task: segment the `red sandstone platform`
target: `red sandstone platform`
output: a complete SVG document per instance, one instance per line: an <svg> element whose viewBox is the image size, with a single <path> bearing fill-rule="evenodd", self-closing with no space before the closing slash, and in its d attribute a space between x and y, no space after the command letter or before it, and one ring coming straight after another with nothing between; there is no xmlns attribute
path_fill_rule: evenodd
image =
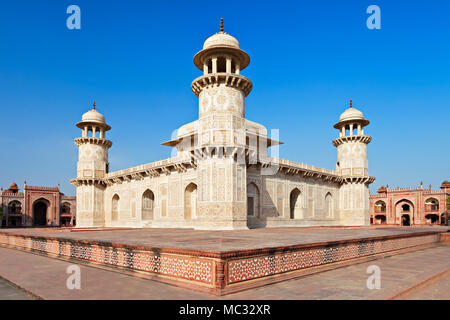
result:
<svg viewBox="0 0 450 320"><path fill-rule="evenodd" d="M365 259L417 249L441 241L442 233L448 231L449 227L409 227L323 228L283 228L230 231L197 231L189 229L113 229L74 230L66 229L9 229L0 231L0 244L22 250L31 251L62 259L75 259L105 267L112 267L123 272L133 272L139 276L219 295L235 292L301 276L307 273L317 272L318 268L335 267L340 264L349 264Z"/></svg>

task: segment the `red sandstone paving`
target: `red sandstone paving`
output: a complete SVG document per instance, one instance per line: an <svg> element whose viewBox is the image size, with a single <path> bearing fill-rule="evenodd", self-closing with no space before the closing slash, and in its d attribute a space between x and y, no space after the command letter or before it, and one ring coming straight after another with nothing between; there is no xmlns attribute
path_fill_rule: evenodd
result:
<svg viewBox="0 0 450 320"><path fill-rule="evenodd" d="M402 294L395 298L395 300L430 300L445 299L450 300L450 271L448 271L443 274L417 287Z"/></svg>
<svg viewBox="0 0 450 320"><path fill-rule="evenodd" d="M32 297L28 295L20 289L16 288L6 281L2 279L0 279L0 300L30 300L33 298Z"/></svg>
<svg viewBox="0 0 450 320"><path fill-rule="evenodd" d="M436 247L394 256L324 272L220 297L200 293L145 279L137 278L117 272L100 269L85 265L80 265L82 279L81 290L70 290L66 288L66 268L73 263L15 250L0 247L0 275L22 287L45 299L187 299L261 299L388 299L450 268L450 245L437 245ZM411 292L407 298L420 298L424 296L430 299L450 299L450 276L448 275L428 286L423 286ZM381 290L367 290L366 281L368 276L366 272L368 265L378 265L381 269Z"/></svg>
<svg viewBox="0 0 450 320"><path fill-rule="evenodd" d="M26 229L4 229L0 232L37 236L54 237L78 240L86 240L133 244L147 246L201 250L212 250L225 251L284 246L360 238L372 237L440 230L441 231L449 230L449 227L428 226L414 227L317 227L311 228L303 227L281 228L265 228L249 230L207 231L188 229L163 229L151 228L147 229L86 231L68 232L68 230L54 229L55 230L34 228Z"/></svg>

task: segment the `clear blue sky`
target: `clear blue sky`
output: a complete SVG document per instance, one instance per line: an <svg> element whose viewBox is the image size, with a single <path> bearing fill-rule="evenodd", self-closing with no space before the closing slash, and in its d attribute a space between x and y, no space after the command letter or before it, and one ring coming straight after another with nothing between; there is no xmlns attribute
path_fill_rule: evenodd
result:
<svg viewBox="0 0 450 320"><path fill-rule="evenodd" d="M204 39L218 31L219 17L224 16L225 31L236 37L251 57L251 65L241 73L252 80L254 87L246 102L246 117L280 131L280 139L285 143L280 150L282 158L330 169L335 169L336 152L331 142L338 134L332 127L351 99L371 122L365 133L374 136L369 148L369 172L378 179L371 187L373 191L382 184L393 186L417 185L422 181L437 188L443 180L450 178L449 122L450 118L450 1L364 1L187 1L15 1L0 3L0 91L1 129L0 186L7 187L14 179L22 189L23 180L32 185L55 185L59 183L66 194L75 194L75 188L68 183L76 174L77 149L72 140L82 133L75 126L95 98L98 110L104 114L112 128L108 136L114 142L110 152L111 170L117 170L170 157L170 148L159 144L170 139L173 129L198 118L198 101L190 89L190 82L202 73L192 64L193 55L201 49ZM66 25L66 9L71 3L81 7L81 30L67 30ZM381 9L381 30L369 30L366 26L366 7L376 3Z"/></svg>

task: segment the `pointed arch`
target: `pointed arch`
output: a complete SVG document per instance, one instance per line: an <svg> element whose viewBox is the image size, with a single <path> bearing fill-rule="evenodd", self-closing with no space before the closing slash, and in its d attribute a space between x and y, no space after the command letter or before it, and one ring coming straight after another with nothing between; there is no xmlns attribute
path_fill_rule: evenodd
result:
<svg viewBox="0 0 450 320"><path fill-rule="evenodd" d="M49 210L48 209L50 206L50 201L44 198L42 198L35 200L32 207L33 209L33 225L38 226L43 226L47 225L49 219L48 219L47 215Z"/></svg>
<svg viewBox="0 0 450 320"><path fill-rule="evenodd" d="M375 213L385 213L386 211L386 205L385 201L381 200L379 200L375 202Z"/></svg>
<svg viewBox="0 0 450 320"><path fill-rule="evenodd" d="M430 212L439 211L439 202L436 198L432 197L430 197L425 200L425 210L426 212Z"/></svg>
<svg viewBox="0 0 450 320"><path fill-rule="evenodd" d="M197 186L195 183L191 182L185 189L184 196L184 219L189 220L196 217L197 207Z"/></svg>
<svg viewBox="0 0 450 320"><path fill-rule="evenodd" d="M260 194L259 189L255 183L252 182L247 185L247 215L250 216L258 217L259 216L260 204L259 206L260 200Z"/></svg>
<svg viewBox="0 0 450 320"><path fill-rule="evenodd" d="M413 224L414 224L415 209L415 205L414 204L411 200L407 199L402 199L398 201L397 201L395 205L395 211L396 215L397 223L404 226L409 226Z"/></svg>
<svg viewBox="0 0 450 320"><path fill-rule="evenodd" d="M301 205L301 192L298 188L294 188L290 193L290 219L294 219L299 217L298 213L297 213Z"/></svg>
<svg viewBox="0 0 450 320"><path fill-rule="evenodd" d="M120 198L118 194L115 194L112 199L111 216L111 218L113 221L117 221L119 217L119 210L120 210L119 206Z"/></svg>
<svg viewBox="0 0 450 320"><path fill-rule="evenodd" d="M333 218L334 210L334 200L332 195L331 192L328 192L325 197L325 213L327 218Z"/></svg>
<svg viewBox="0 0 450 320"><path fill-rule="evenodd" d="M20 201L16 200L12 200L12 201L8 203L8 214L18 214L22 213L22 205Z"/></svg>
<svg viewBox="0 0 450 320"><path fill-rule="evenodd" d="M73 224L72 219L71 204L68 202L64 202L61 204L60 211L60 226L69 226Z"/></svg>
<svg viewBox="0 0 450 320"><path fill-rule="evenodd" d="M142 197L141 216L142 221L143 220L152 220L154 215L154 199L155 201L154 193L149 189L148 189L143 193Z"/></svg>
<svg viewBox="0 0 450 320"><path fill-rule="evenodd" d="M71 204L69 202L65 202L61 204L61 206L60 210L61 214L70 214L71 212Z"/></svg>

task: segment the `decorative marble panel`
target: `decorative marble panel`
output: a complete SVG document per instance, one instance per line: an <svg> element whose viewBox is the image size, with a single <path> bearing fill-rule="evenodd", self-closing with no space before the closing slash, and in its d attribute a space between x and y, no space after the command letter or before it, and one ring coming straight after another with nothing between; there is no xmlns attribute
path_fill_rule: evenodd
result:
<svg viewBox="0 0 450 320"><path fill-rule="evenodd" d="M243 259L232 260L228 262L228 271L227 284L230 284L239 282L283 273L326 264L336 262L397 250L424 244L437 242L438 235L427 235L423 236L395 239L366 241L315 248L316 249L305 249L294 252L284 254L266 255Z"/></svg>
<svg viewBox="0 0 450 320"><path fill-rule="evenodd" d="M61 240L51 240L32 238L25 238L0 234L0 243L26 249L84 260L136 270L140 270L162 275L209 284L213 283L214 262L210 259L172 254L156 254L152 252L104 246L100 246L92 244L83 244L63 241Z"/></svg>

